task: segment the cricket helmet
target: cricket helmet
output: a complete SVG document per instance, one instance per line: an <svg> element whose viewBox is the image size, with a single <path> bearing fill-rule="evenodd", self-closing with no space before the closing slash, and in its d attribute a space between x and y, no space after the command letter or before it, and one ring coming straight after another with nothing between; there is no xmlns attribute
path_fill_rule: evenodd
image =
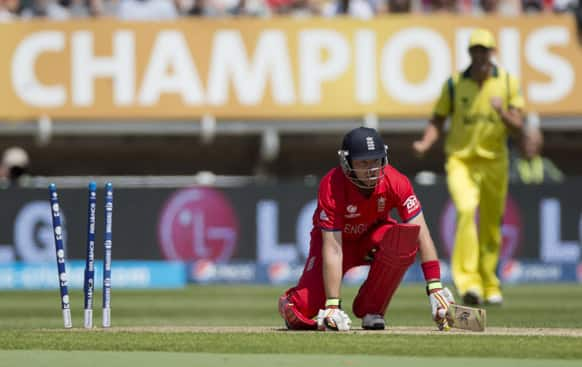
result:
<svg viewBox="0 0 582 367"><path fill-rule="evenodd" d="M345 135L343 139L342 146L338 153L340 164L345 175L353 184L360 188L367 189L373 189L383 177L384 173L384 168L387 164L387 152L388 148L384 143L380 135L375 129L364 127L359 127L352 130ZM364 171L371 181L368 185L358 179L356 174L357 170L353 168L353 160L381 160L381 167L359 170Z"/></svg>

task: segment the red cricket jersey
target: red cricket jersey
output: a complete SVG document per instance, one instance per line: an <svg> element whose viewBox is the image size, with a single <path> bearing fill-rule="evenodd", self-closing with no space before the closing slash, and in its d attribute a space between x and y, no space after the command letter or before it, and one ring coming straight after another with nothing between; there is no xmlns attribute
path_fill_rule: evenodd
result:
<svg viewBox="0 0 582 367"><path fill-rule="evenodd" d="M390 216L391 209L396 208L403 222L408 222L422 211L421 206L407 177L388 164L384 169L384 176L376 186L374 191L370 197L364 196L360 191L344 174L340 166L336 167L326 174L320 183L318 194L318 205L313 217L313 223L314 229L322 229L328 231L342 231L342 239L346 241L355 241L362 237L368 230L376 224L383 223L393 220Z"/></svg>

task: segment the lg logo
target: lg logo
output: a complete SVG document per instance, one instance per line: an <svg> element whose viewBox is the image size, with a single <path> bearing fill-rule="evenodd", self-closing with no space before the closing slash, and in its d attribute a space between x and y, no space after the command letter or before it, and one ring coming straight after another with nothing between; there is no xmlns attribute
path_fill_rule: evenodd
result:
<svg viewBox="0 0 582 367"><path fill-rule="evenodd" d="M27 203L21 208L16 217L14 223L14 229L13 244L6 244L0 245L0 262L10 262L18 259L27 262L39 262L54 261L55 252L54 247L54 240L52 236L51 212L50 203L46 201L33 201ZM61 220L63 225L58 235L62 236L64 243L66 239L66 233L64 230L65 217L61 210Z"/></svg>
<svg viewBox="0 0 582 367"><path fill-rule="evenodd" d="M159 243L164 257L171 260L189 260L208 259L216 261L226 261L231 257L237 241L238 233L238 220L229 202L219 191L209 188L192 188L176 192L166 203L159 221L158 228Z"/></svg>

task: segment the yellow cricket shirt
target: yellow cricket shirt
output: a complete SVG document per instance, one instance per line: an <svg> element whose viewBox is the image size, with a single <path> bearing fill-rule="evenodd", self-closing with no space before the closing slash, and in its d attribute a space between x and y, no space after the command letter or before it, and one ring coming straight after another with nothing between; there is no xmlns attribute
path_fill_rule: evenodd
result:
<svg viewBox="0 0 582 367"><path fill-rule="evenodd" d="M507 156L507 141L508 133L504 123L491 105L491 97L501 97L504 102L504 109L513 108L523 109L525 104L517 78L510 75L503 69L495 66L491 76L485 81L481 87L470 76L470 66L466 71L454 75L445 82L439 99L433 113L443 117L452 116L450 125L445 144L445 151L448 157L452 156L464 159L478 157L493 159Z"/></svg>

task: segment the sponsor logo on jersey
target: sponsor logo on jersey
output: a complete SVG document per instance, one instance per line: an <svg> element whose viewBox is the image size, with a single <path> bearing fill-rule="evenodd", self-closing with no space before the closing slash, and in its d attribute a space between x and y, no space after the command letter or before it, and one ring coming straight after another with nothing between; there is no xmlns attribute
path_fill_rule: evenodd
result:
<svg viewBox="0 0 582 367"><path fill-rule="evenodd" d="M386 201L385 197L379 197L377 201L377 211L379 212L383 212L385 209L385 205Z"/></svg>
<svg viewBox="0 0 582 367"><path fill-rule="evenodd" d="M367 231L367 227L368 228L366 224L352 224L346 223L344 227L344 231L343 232L347 234L358 235L362 234Z"/></svg>
<svg viewBox="0 0 582 367"><path fill-rule="evenodd" d="M407 213L410 214L417 210L420 206L419 202L415 195L411 195L404 201L403 206L407 208Z"/></svg>
<svg viewBox="0 0 582 367"><path fill-rule="evenodd" d="M357 212L358 210L357 206L355 205L348 205L346 208L346 210L348 214L345 215L346 218L355 218L360 216L361 214Z"/></svg>
<svg viewBox="0 0 582 367"><path fill-rule="evenodd" d="M322 209L320 213L320 216L319 217L321 221L328 221L329 219L327 215L323 209Z"/></svg>

